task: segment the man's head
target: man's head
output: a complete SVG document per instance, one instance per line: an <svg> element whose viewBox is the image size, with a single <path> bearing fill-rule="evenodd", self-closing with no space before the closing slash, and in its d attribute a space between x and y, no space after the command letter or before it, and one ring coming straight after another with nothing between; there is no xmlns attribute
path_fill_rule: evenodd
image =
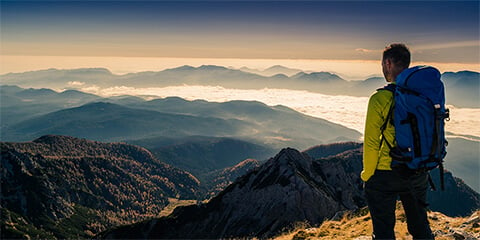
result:
<svg viewBox="0 0 480 240"><path fill-rule="evenodd" d="M409 49L403 44L399 43L394 43L386 47L383 53L382 62L382 67L383 73L387 82L394 82L397 75L401 73L405 69L409 67L410 63L410 58L411 58Z"/></svg>

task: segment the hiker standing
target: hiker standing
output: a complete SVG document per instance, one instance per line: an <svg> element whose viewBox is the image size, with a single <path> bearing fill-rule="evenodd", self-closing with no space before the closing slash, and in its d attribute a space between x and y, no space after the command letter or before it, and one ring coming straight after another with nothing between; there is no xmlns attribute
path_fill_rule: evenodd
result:
<svg viewBox="0 0 480 240"><path fill-rule="evenodd" d="M373 239L395 239L394 231L396 203L398 196L402 202L405 211L409 233L416 239L434 239L427 217L427 208L426 197L428 185L428 173L424 171L412 172L404 165L404 172L401 167L392 172L390 152L391 148L388 143L395 143L395 128L388 116L391 112L393 101L393 92L386 89L379 89L369 98L364 137L363 170L360 177L365 183L365 192L373 226ZM384 49L382 60L382 68L386 81L394 84L397 76L410 65L410 50L403 44L392 44Z"/></svg>

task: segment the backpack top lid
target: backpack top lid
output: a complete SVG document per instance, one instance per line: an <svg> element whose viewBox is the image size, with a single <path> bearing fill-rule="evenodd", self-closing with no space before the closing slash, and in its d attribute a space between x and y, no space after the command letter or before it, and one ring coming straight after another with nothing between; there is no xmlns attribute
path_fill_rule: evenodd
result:
<svg viewBox="0 0 480 240"><path fill-rule="evenodd" d="M435 104L439 104L444 107L445 101L444 86L441 80L441 75L438 69L430 66L417 66L406 69L399 74L396 79L396 85L401 88L410 90L419 94L423 95L431 100Z"/></svg>

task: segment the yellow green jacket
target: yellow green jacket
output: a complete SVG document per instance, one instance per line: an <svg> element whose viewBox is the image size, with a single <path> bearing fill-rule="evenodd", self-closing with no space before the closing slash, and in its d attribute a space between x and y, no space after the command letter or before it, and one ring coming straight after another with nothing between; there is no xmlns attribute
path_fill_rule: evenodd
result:
<svg viewBox="0 0 480 240"><path fill-rule="evenodd" d="M363 170L361 173L361 179L366 182L374 173L376 169L383 170L391 170L391 162L392 160L389 154L390 149L385 142L385 140L381 141L382 137L381 128L387 118L390 107L393 102L393 92L386 90L379 90L372 94L369 100L366 119L364 136L363 155ZM390 144L394 144L395 132L394 127L389 121L383 135Z"/></svg>

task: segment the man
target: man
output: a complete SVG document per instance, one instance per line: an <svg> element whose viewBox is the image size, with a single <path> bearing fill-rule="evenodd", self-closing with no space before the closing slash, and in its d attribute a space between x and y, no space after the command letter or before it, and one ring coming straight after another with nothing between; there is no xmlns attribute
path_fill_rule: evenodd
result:
<svg viewBox="0 0 480 240"><path fill-rule="evenodd" d="M369 99L365 128L364 141L363 170L360 176L365 183L365 191L373 225L373 239L395 239L394 230L396 201L399 196L403 205L407 219L408 230L414 239L434 239L427 218L426 194L428 185L428 173L414 173L405 168L392 170L391 165L392 159L389 155L390 149L388 145L394 144L395 129L388 117L393 101L393 91L382 89L375 92ZM392 44L384 49L382 60L382 70L387 82L394 84L397 76L410 65L410 50L403 44Z"/></svg>

